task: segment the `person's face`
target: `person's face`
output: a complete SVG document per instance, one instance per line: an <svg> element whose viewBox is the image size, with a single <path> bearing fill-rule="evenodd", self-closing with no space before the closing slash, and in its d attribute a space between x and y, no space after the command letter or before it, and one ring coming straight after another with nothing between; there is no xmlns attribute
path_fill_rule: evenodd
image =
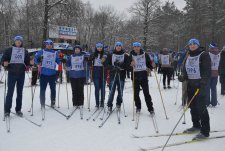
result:
<svg viewBox="0 0 225 151"><path fill-rule="evenodd" d="M193 51L197 50L199 47L197 44L190 44L189 47L190 50Z"/></svg>
<svg viewBox="0 0 225 151"><path fill-rule="evenodd" d="M101 52L102 51L102 47L97 47L97 51Z"/></svg>
<svg viewBox="0 0 225 151"><path fill-rule="evenodd" d="M52 49L53 48L53 44L47 43L46 46L47 49Z"/></svg>
<svg viewBox="0 0 225 151"><path fill-rule="evenodd" d="M136 47L132 47L134 48L134 52L138 54L140 53L140 47L134 46Z"/></svg>
<svg viewBox="0 0 225 151"><path fill-rule="evenodd" d="M20 40L16 40L15 42L15 46L18 47L19 47L23 44L22 43Z"/></svg>
<svg viewBox="0 0 225 151"><path fill-rule="evenodd" d="M79 54L80 53L80 49L79 48L75 48L75 54Z"/></svg>
<svg viewBox="0 0 225 151"><path fill-rule="evenodd" d="M118 51L118 52L122 50L122 46L121 45L117 45L116 47L116 51Z"/></svg>

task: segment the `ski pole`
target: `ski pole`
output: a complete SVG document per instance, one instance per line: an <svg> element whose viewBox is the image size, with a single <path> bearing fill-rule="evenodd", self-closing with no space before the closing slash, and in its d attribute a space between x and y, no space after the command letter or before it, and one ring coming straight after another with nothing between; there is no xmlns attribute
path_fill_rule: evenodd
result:
<svg viewBox="0 0 225 151"><path fill-rule="evenodd" d="M133 117L132 121L134 121L135 117L135 89L134 91L135 86L134 83L135 85L134 78L135 80L134 75L134 67L132 71L133 79L132 83L133 89Z"/></svg>
<svg viewBox="0 0 225 151"><path fill-rule="evenodd" d="M168 121L168 119L165 107L164 102L162 96L161 89L160 91L160 86L157 75L155 69L154 72L157 83L160 95L163 107L166 118Z"/></svg>
<svg viewBox="0 0 225 151"><path fill-rule="evenodd" d="M104 64L102 69L103 71L103 76L102 74L103 78L103 80L102 91L101 89L103 96L103 100L102 101L104 106L105 98L105 70L104 72L105 68L104 70Z"/></svg>
<svg viewBox="0 0 225 151"><path fill-rule="evenodd" d="M59 104L59 100L60 90L60 80L58 83L58 108L60 108ZM61 70L60 72L59 70L59 76L60 74Z"/></svg>
<svg viewBox="0 0 225 151"><path fill-rule="evenodd" d="M90 113L90 103L91 93L91 89L92 75L92 68L90 68L90 84L89 91L88 104L88 109Z"/></svg>
<svg viewBox="0 0 225 151"><path fill-rule="evenodd" d="M66 79L66 88L67 98L68 110L69 108L69 103L68 90L68 81Z"/></svg>
<svg viewBox="0 0 225 151"><path fill-rule="evenodd" d="M174 104L175 105L177 105L178 94L179 90L179 84L180 82L178 80L178 86L176 96L176 100Z"/></svg>
<svg viewBox="0 0 225 151"><path fill-rule="evenodd" d="M121 96L123 107L124 113L124 117L127 117L125 110L125 107L123 99L123 92L121 84L120 74L118 74L119 79L119 83Z"/></svg>
<svg viewBox="0 0 225 151"><path fill-rule="evenodd" d="M183 113L176 124L172 131L165 144L162 149L162 151L163 151L168 143L176 128L180 122L183 117L185 113L188 109L191 104L195 98L199 93L199 89L197 89L195 93L188 104L184 109L184 112Z"/></svg>
<svg viewBox="0 0 225 151"><path fill-rule="evenodd" d="M5 74L5 78L4 91L4 114L3 121L5 121L5 110L6 100L6 96L7 82L7 70L5 68L4 76Z"/></svg>
<svg viewBox="0 0 225 151"><path fill-rule="evenodd" d="M36 89L37 85L37 83L34 88L34 91L31 92L33 92L32 97L32 102L31 106L32 112L31 116L33 116L33 103ZM37 80L39 77L39 72L37 75ZM33 90L33 85L32 88Z"/></svg>
<svg viewBox="0 0 225 151"><path fill-rule="evenodd" d="M89 96L88 93L88 78L87 65L87 61L86 63L86 92L87 102L88 109L89 111L89 106L88 99L89 101L88 96Z"/></svg>

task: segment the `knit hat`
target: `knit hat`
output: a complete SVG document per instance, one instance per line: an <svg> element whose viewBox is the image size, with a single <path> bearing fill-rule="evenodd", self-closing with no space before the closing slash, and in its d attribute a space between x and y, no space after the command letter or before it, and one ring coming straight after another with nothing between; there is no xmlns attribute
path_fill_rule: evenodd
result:
<svg viewBox="0 0 225 151"><path fill-rule="evenodd" d="M190 39L188 43L188 45L195 44L199 46L200 46L200 43L198 39L192 38L194 39Z"/></svg>

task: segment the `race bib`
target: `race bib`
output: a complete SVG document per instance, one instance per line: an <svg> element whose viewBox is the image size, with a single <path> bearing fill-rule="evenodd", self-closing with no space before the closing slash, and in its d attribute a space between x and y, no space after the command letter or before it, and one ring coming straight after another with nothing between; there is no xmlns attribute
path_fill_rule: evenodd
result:
<svg viewBox="0 0 225 151"><path fill-rule="evenodd" d="M25 55L25 51L24 48L12 47L12 53L10 63L19 64L24 64Z"/></svg>
<svg viewBox="0 0 225 151"><path fill-rule="evenodd" d="M169 55L161 55L161 59L162 65L170 65L169 59Z"/></svg>
<svg viewBox="0 0 225 151"><path fill-rule="evenodd" d="M114 66L115 61L116 62L120 62L120 63L124 62L124 54L120 55L113 54L112 57L112 65Z"/></svg>
<svg viewBox="0 0 225 151"><path fill-rule="evenodd" d="M146 71L147 67L146 68L146 63L145 52L144 54L136 56L132 56L132 57L135 62L134 71Z"/></svg>
<svg viewBox="0 0 225 151"><path fill-rule="evenodd" d="M55 63L56 59L56 52L52 53L54 52L48 52L43 50L43 56L42 67L50 69L55 70L56 65L56 61Z"/></svg>
<svg viewBox="0 0 225 151"><path fill-rule="evenodd" d="M200 63L199 59L200 61L200 57L201 53L200 55L194 57L190 57L190 56L187 58L186 65L185 64L187 74L189 79L201 79L200 72L199 61Z"/></svg>
<svg viewBox="0 0 225 151"><path fill-rule="evenodd" d="M103 66L102 63L101 58L100 60L100 56L99 54L97 58L95 58L94 62L94 66L99 66L99 67Z"/></svg>
<svg viewBox="0 0 225 151"><path fill-rule="evenodd" d="M74 56L76 57L71 56L71 61L72 69L70 70L79 71L84 70L84 62L83 64L84 60L84 56Z"/></svg>
<svg viewBox="0 0 225 151"><path fill-rule="evenodd" d="M211 60L211 69L214 70L218 70L219 66L220 56L220 54L216 55L213 54L209 52L209 53Z"/></svg>

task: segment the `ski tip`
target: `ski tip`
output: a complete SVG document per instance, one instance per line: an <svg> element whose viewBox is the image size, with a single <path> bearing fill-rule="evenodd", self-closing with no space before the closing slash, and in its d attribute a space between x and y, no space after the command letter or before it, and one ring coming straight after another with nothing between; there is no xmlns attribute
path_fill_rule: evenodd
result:
<svg viewBox="0 0 225 151"><path fill-rule="evenodd" d="M186 122L182 122L182 124L186 124Z"/></svg>
<svg viewBox="0 0 225 151"><path fill-rule="evenodd" d="M156 131L156 133L159 133L159 131Z"/></svg>

